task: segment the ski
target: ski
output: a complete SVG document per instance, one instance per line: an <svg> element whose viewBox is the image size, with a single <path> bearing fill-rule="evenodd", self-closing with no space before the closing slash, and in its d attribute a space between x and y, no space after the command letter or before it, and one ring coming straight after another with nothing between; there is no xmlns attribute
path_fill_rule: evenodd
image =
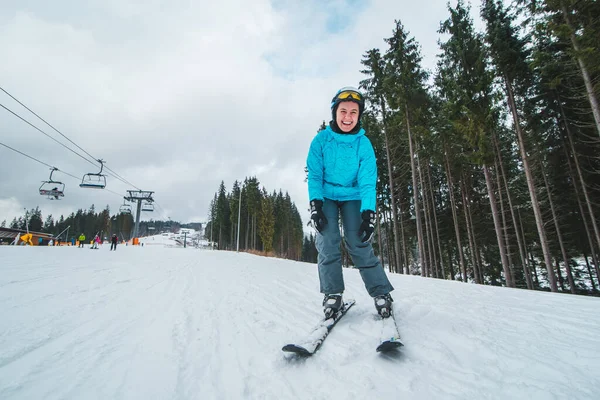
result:
<svg viewBox="0 0 600 400"><path fill-rule="evenodd" d="M380 338L380 343L376 349L377 352L387 352L396 349L404 345L401 341L399 333L393 312L388 318L381 319L382 328Z"/></svg>
<svg viewBox="0 0 600 400"><path fill-rule="evenodd" d="M296 343L288 344L282 347L282 351L295 353L304 356L311 356L318 350L325 339L333 328L337 323L356 302L353 300L349 300L344 303L344 307L333 317L326 319L323 318L305 338Z"/></svg>

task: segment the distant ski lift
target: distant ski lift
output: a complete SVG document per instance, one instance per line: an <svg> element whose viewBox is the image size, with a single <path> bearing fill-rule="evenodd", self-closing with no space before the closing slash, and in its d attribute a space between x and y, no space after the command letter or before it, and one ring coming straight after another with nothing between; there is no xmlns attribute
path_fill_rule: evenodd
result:
<svg viewBox="0 0 600 400"><path fill-rule="evenodd" d="M120 206L120 210L119 210L121 214L131 214L132 212L132 210L131 205L128 204L124 202L123 205Z"/></svg>
<svg viewBox="0 0 600 400"><path fill-rule="evenodd" d="M142 204L141 211L153 212L154 210L154 206L152 202L148 201L144 201Z"/></svg>
<svg viewBox="0 0 600 400"><path fill-rule="evenodd" d="M85 188L104 189L106 186L106 176L102 174L103 166L104 161L99 159L97 161L100 163L101 167L100 171L97 173L89 173L84 175L81 182L80 187Z"/></svg>
<svg viewBox="0 0 600 400"><path fill-rule="evenodd" d="M58 169L52 166L50 176L48 181L43 181L43 182L39 189L39 194L45 196L51 200L60 200L61 197L64 197L65 184L61 182L52 180L52 175L54 171L58 171Z"/></svg>

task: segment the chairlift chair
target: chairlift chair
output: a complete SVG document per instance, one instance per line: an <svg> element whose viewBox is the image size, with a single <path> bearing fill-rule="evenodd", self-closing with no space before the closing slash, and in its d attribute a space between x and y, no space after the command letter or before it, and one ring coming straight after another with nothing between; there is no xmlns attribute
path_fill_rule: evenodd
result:
<svg viewBox="0 0 600 400"><path fill-rule="evenodd" d="M141 211L153 212L154 210L154 206L152 202L148 201L144 201L142 204Z"/></svg>
<svg viewBox="0 0 600 400"><path fill-rule="evenodd" d="M131 214L132 212L132 210L131 205L124 202L123 205L120 206L119 212L122 214Z"/></svg>
<svg viewBox="0 0 600 400"><path fill-rule="evenodd" d="M106 185L106 176L102 174L103 166L104 161L99 159L97 161L100 163L101 167L100 171L97 173L88 173L83 176L81 184L79 186L83 188L105 189Z"/></svg>
<svg viewBox="0 0 600 400"><path fill-rule="evenodd" d="M39 189L39 194L45 196L51 200L60 200L61 197L64 197L65 184L61 182L52 180L52 176L53 172L59 170L52 166L50 176L48 181L42 181L42 184Z"/></svg>

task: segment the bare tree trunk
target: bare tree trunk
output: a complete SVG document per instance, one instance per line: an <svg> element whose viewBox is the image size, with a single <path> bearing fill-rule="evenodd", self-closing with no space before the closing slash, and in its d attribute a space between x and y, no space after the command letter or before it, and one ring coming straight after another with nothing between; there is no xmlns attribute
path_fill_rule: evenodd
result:
<svg viewBox="0 0 600 400"><path fill-rule="evenodd" d="M507 287L515 287L514 281L513 281L506 252L506 247L504 241L504 236L500 222L494 191L491 180L492 179L488 170L487 165L483 164L483 168L490 205L492 212L499 250L503 269L505 276Z"/></svg>
<svg viewBox="0 0 600 400"><path fill-rule="evenodd" d="M587 254L586 254L584 250L584 256L590 279L590 281L592 285L593 290L595 291L597 290L596 287L594 280L594 279L591 268L589 263ZM600 277L598 277L599 278L600 280Z"/></svg>
<svg viewBox="0 0 600 400"><path fill-rule="evenodd" d="M455 280L455 274L453 265L452 248L451 243L449 240L447 244L448 254L448 264L450 271L450 276L451 280Z"/></svg>
<svg viewBox="0 0 600 400"><path fill-rule="evenodd" d="M582 58L578 55L580 52L580 47L575 33L576 31L570 20L569 14L563 1L560 2L560 3L564 19L570 30L570 37L576 56L577 62L580 68L586 89L588 99L590 103L598 134L600 135L600 107L598 101L595 96L594 89L594 85L585 65Z"/></svg>
<svg viewBox="0 0 600 400"><path fill-rule="evenodd" d="M463 210L466 223L466 227L469 244L469 248L471 257L471 261L473 270L473 276L476 283L479 283L479 275L480 274L476 273L477 265L476 267L477 261L476 252L474 244L474 240L471 229L470 224L466 194L465 193L466 191L463 178L461 181L461 191L463 203ZM468 281L468 276L469 275L465 274L465 281Z"/></svg>
<svg viewBox="0 0 600 400"><path fill-rule="evenodd" d="M427 276L426 274L428 269L426 263L424 255L424 247L423 232L421 224L419 201L418 197L419 193L415 160L415 153L413 147L413 142L410 123L410 117L407 104L405 106L406 120L409 143L409 149L411 161L411 165L413 189L414 204L416 221L419 252L419 256L418 257L422 276Z"/></svg>
<svg viewBox="0 0 600 400"><path fill-rule="evenodd" d="M560 269L560 263L558 258L555 258L556 264L557 273L558 281L560 287L563 292L565 291L564 283L564 279L563 279L561 270Z"/></svg>
<svg viewBox="0 0 600 400"><path fill-rule="evenodd" d="M576 294L575 286L573 277L571 269L564 244L558 218L547 179L546 174L542 170L542 174L551 210L553 220L557 235L557 237L564 263L566 268L568 281L569 283L571 293ZM559 278L561 282L561 287L564 291L564 286L562 282L562 275L560 271L560 265L557 265L557 270Z"/></svg>
<svg viewBox="0 0 600 400"><path fill-rule="evenodd" d="M507 222L506 217L506 212L504 206L504 202L502 190L501 179L498 175L497 177L498 191L498 199L500 207L500 215L502 222L502 232L504 236L504 240L506 249L506 255L507 257L510 275L514 286L516 287L514 272L514 264L512 260L512 255L511 251L509 231ZM497 168L497 160L495 160L495 164ZM495 169L498 171L498 168Z"/></svg>
<svg viewBox="0 0 600 400"><path fill-rule="evenodd" d="M249 247L249 236L250 218L250 214L248 209L247 218L247 222L245 228L245 248L248 249Z"/></svg>
<svg viewBox="0 0 600 400"><path fill-rule="evenodd" d="M381 265L385 267L384 246L383 248L382 243L381 225L380 221L382 217L385 221L385 210L381 211L383 212L378 212L376 213L377 219L377 233L379 252L379 257ZM392 264L390 262L389 267L390 272L393 272L392 268L393 268Z"/></svg>
<svg viewBox="0 0 600 400"><path fill-rule="evenodd" d="M448 157L448 152L446 149L445 154L445 167L448 180L450 199L452 214L454 225L455 234L457 242L457 249L459 256L459 274L462 274L461 279L462 281L466 282L466 269L461 238L459 225L458 222L456 200L455 202L453 180L450 168Z"/></svg>
<svg viewBox="0 0 600 400"><path fill-rule="evenodd" d="M436 231L437 245L440 259L441 277L442 279L446 279L443 257L442 249L439 230L435 199L434 191L433 190L430 168L428 165L427 169L429 188L432 201L433 218L435 233Z"/></svg>
<svg viewBox="0 0 600 400"><path fill-rule="evenodd" d="M534 275L535 283L536 281L536 285L539 289L541 287L540 284L538 275L537 270L537 265L536 267L535 259L532 252L530 250L529 255L531 259L531 263L533 267Z"/></svg>
<svg viewBox="0 0 600 400"><path fill-rule="evenodd" d="M390 149L390 144L388 139L387 130L386 111L385 102L383 97L379 99L382 106L382 118L384 126L384 137L387 161L388 175L390 190L391 207L392 215L393 239L395 252L394 253L394 258L390 260L390 264L400 265L397 256L400 254L399 245L399 239L397 223L398 219L397 214L394 185L394 179Z"/></svg>
<svg viewBox="0 0 600 400"><path fill-rule="evenodd" d="M477 242L477 235L475 229L475 225L473 221L472 214L472 204L470 196L471 192L466 190L466 185L463 185L464 191L464 196L466 208L467 228L470 232L473 242L473 274L475 282L479 284L484 284L483 273L483 264L482 264ZM467 183L466 179L463 180Z"/></svg>
<svg viewBox="0 0 600 400"><path fill-rule="evenodd" d="M467 206L468 218L469 222L468 227L471 231L471 235L473 239L473 247L475 256L474 265L474 274L477 274L478 280L475 281L481 284L485 284L482 259L479 248L478 249L477 235L475 229L475 225L473 220L473 216L469 192L465 191L467 202Z"/></svg>
<svg viewBox="0 0 600 400"><path fill-rule="evenodd" d="M395 263L395 262L399 262L398 255L394 253L394 245L393 241L394 239L393 232L392 213L390 209L386 214L386 227L387 225L386 234L386 245L388 257L388 263L391 265Z"/></svg>
<svg viewBox="0 0 600 400"><path fill-rule="evenodd" d="M564 124L572 155L575 166L585 200L592 225L596 241L596 245L600 251L600 231L596 222L596 218L593 209L583 176L580 168L579 161L574 145L571 132L569 126L568 120L566 118L560 97L557 96ZM585 217L582 213L582 218L586 218ZM591 247L592 251L595 247Z"/></svg>
<svg viewBox="0 0 600 400"><path fill-rule="evenodd" d="M597 259L595 254L593 241L592 236L584 211L583 205L581 204L581 200L577 183L573 174L573 170L568 152L569 151L565 148L567 163L569 170L569 174L572 182L580 212L580 213L590 248L595 267L595 271L600 283L600 270ZM583 182L580 183L583 185Z"/></svg>
<svg viewBox="0 0 600 400"><path fill-rule="evenodd" d="M552 265L549 248L544 227L544 224L539 204L537 198L536 189L532 173L529 165L529 161L527 153L525 149L525 143L520 124L520 119L517 112L511 83L505 77L505 81L509 103L512 114L519 145L519 148L528 186L540 242L542 248L544 259L548 273L548 277L552 293L558 291L557 284Z"/></svg>
<svg viewBox="0 0 600 400"><path fill-rule="evenodd" d="M525 249L521 237L520 229L519 229L514 211L514 209L506 175L504 171L502 160L501 150L496 136L494 134L493 139L496 149L500 173L500 177L503 181L509 205L509 207L518 245L522 266L528 289L533 290L533 283L529 269L528 261Z"/></svg>
<svg viewBox="0 0 600 400"><path fill-rule="evenodd" d="M520 211L521 210L517 209L518 222L521 235L523 239L523 243L525 250L525 256L527 257L528 254L531 255L531 267L530 271L534 279L535 283L534 289L540 287L536 266L533 256L529 250L527 245L526 238L524 231L523 222Z"/></svg>
<svg viewBox="0 0 600 400"><path fill-rule="evenodd" d="M405 229L403 220L402 215L402 211L401 202L399 202L400 208L400 214L399 219L402 249L402 257L404 260L404 265L406 270L406 274L410 276L409 261L408 250L405 237Z"/></svg>
<svg viewBox="0 0 600 400"><path fill-rule="evenodd" d="M430 218L430 207L428 195L427 190L427 185L423 177L423 165L422 167L418 158L417 161L417 168L419 172L419 178L422 189L423 205L425 228L425 235L428 259L429 270L427 276L437 278L435 273L436 263L436 256L432 241L432 228Z"/></svg>

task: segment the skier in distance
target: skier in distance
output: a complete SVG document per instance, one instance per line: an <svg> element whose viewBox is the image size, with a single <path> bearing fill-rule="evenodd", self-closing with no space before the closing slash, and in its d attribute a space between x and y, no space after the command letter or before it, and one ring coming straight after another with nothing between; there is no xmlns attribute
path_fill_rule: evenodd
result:
<svg viewBox="0 0 600 400"><path fill-rule="evenodd" d="M369 294L373 298L378 314L383 318L390 317L392 298L390 293L393 289L379 260L375 255L371 242L374 234L376 219L376 192L377 170L374 148L361 126L360 119L365 107L364 95L357 89L352 87L344 87L338 91L331 101L332 121L314 137L311 143L307 158L308 186L311 214L311 222L316 231L316 245L318 253L318 271L320 283L320 290L324 295L323 306L326 319L333 316L343 307L343 298L344 286L340 246L341 238L339 227L339 218L341 214L344 231L345 245L355 265L359 270L365 286Z"/></svg>
<svg viewBox="0 0 600 400"><path fill-rule="evenodd" d="M116 234L113 234L111 238L111 244L110 251L114 250L116 251L118 240L118 238Z"/></svg>

